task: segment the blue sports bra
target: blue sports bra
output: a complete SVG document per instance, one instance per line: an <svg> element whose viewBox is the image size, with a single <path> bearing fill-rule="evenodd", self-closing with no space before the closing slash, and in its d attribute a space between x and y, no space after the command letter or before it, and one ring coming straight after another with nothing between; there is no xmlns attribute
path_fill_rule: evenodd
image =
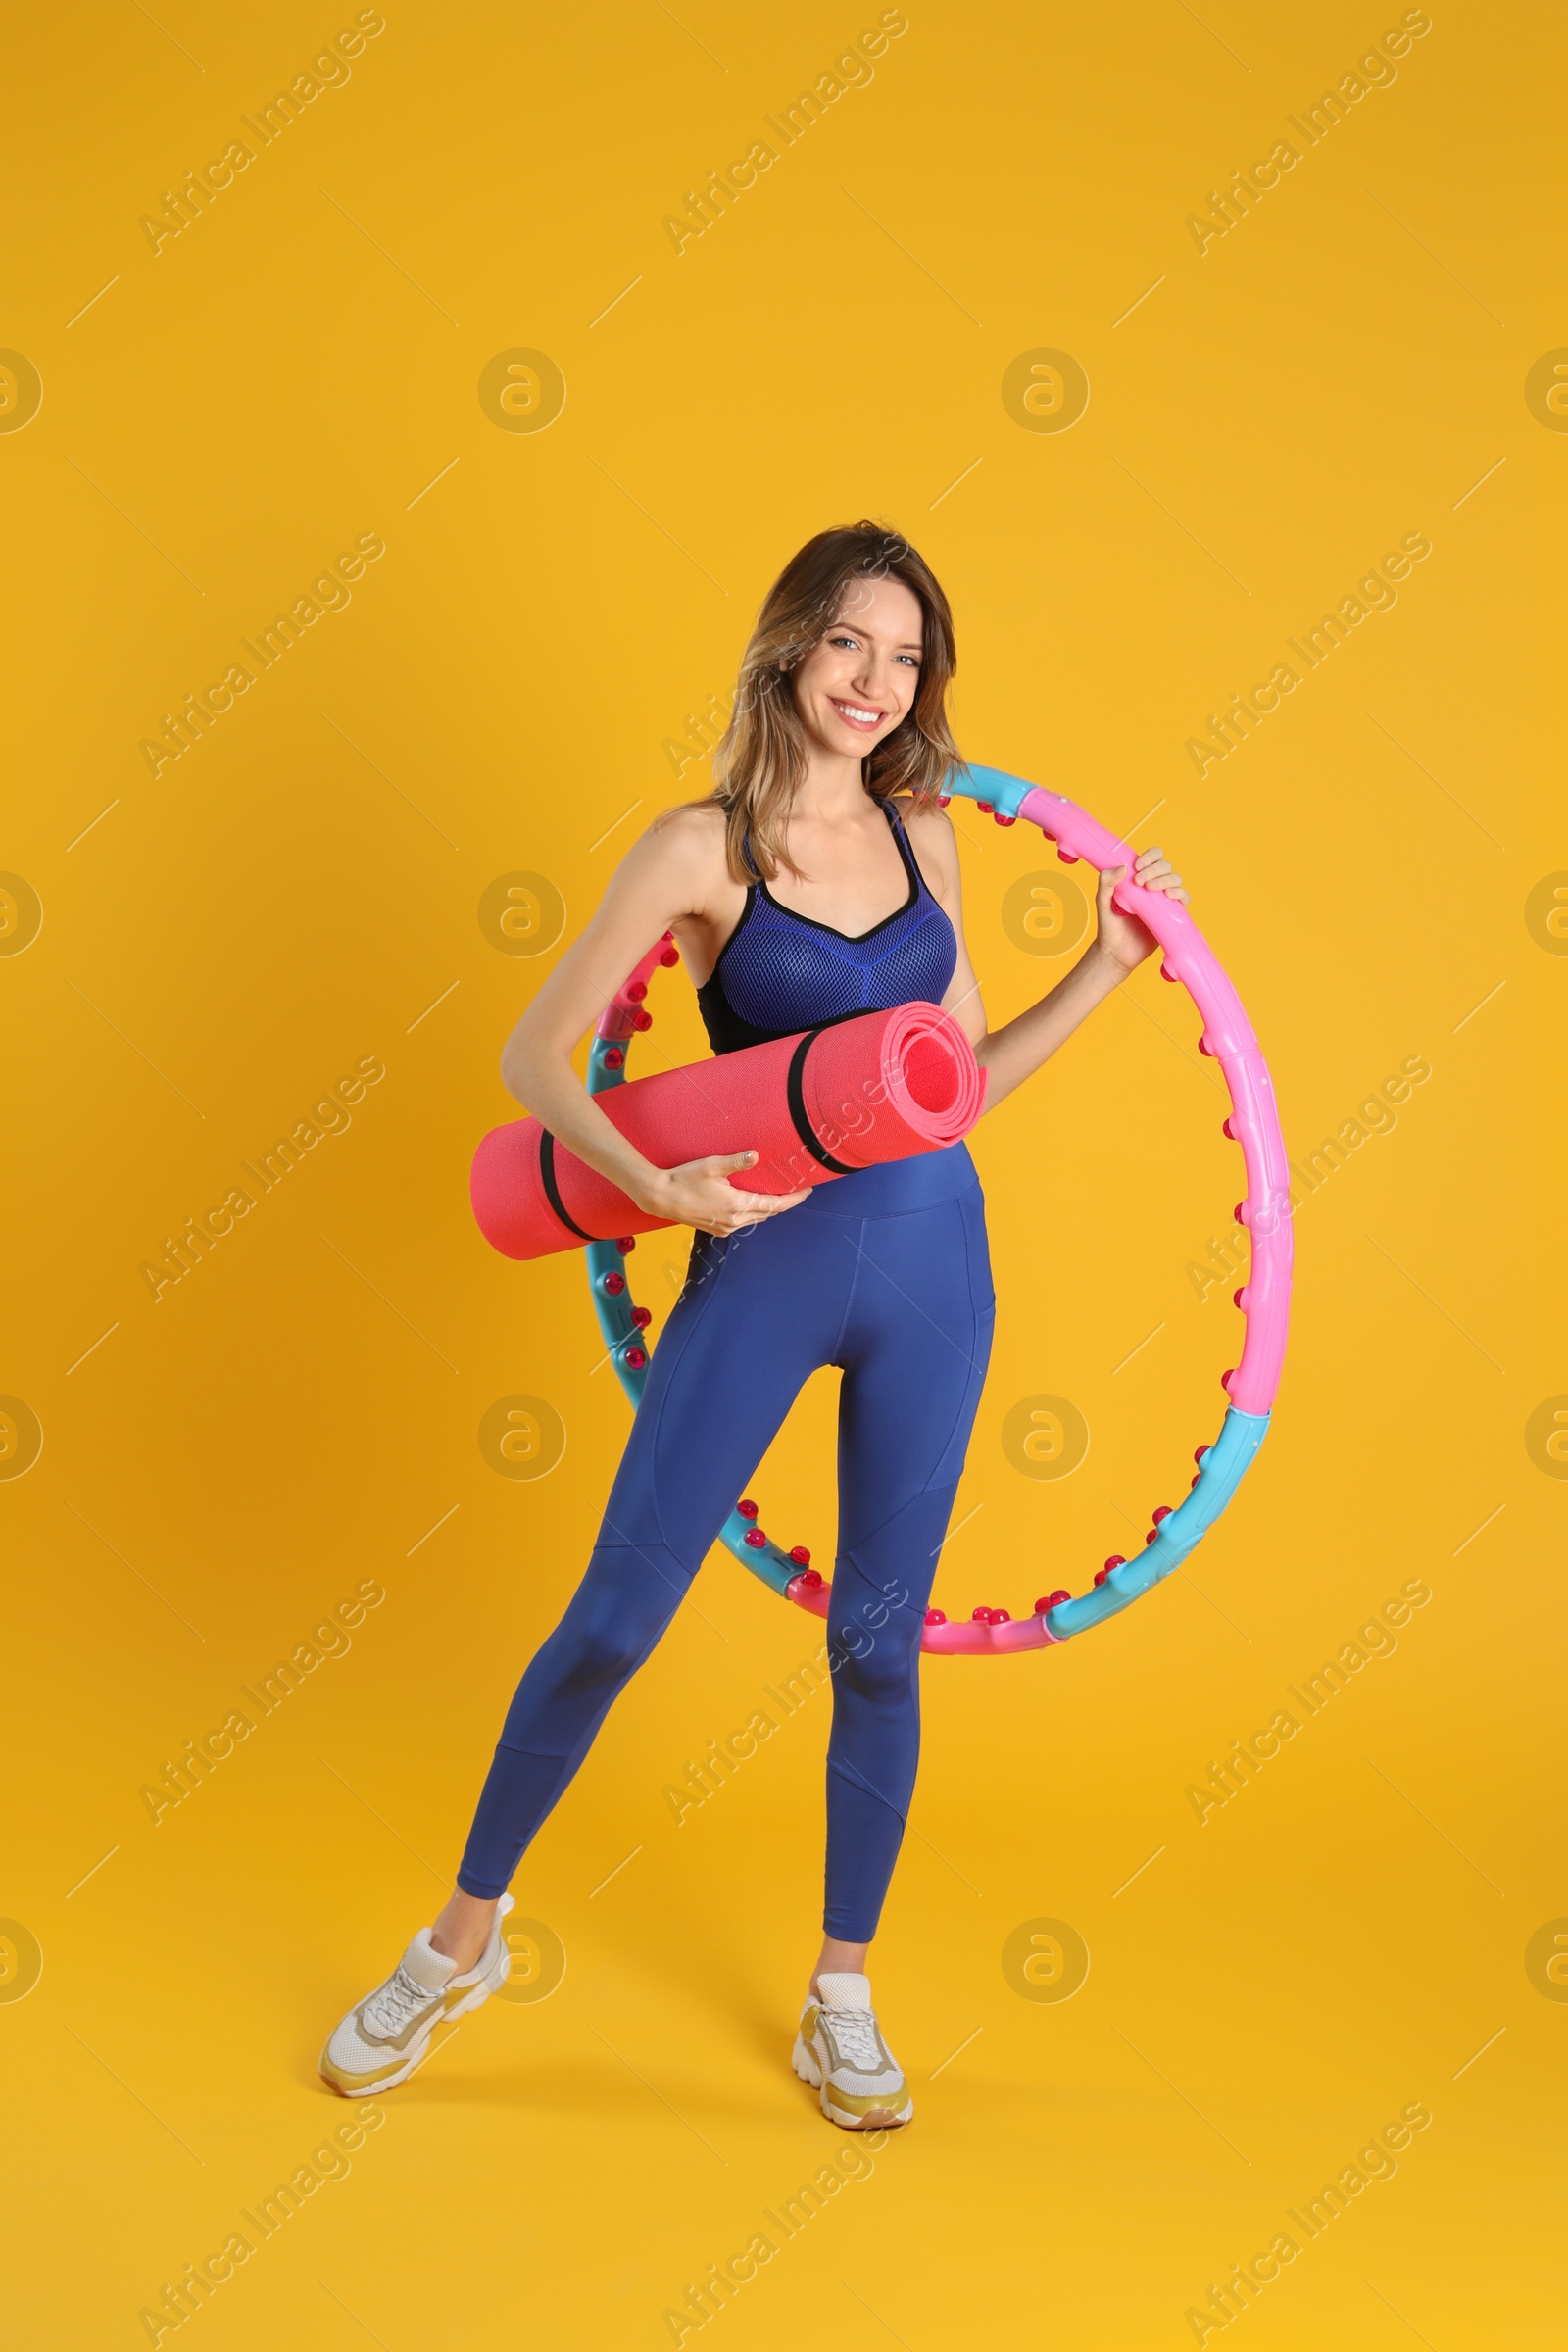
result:
<svg viewBox="0 0 1568 2352"><path fill-rule="evenodd" d="M698 990L698 1002L714 1054L720 1054L874 1010L888 1010L910 1002L941 1003L956 964L956 939L951 920L925 885L896 808L882 803L909 879L906 904L866 932L853 937L780 905L760 878L748 889L745 906L708 981Z"/></svg>

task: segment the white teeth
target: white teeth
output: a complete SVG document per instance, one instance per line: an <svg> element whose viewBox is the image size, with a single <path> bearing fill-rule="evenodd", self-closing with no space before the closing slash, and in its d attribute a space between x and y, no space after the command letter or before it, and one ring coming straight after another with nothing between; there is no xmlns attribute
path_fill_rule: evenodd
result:
<svg viewBox="0 0 1568 2352"><path fill-rule="evenodd" d="M871 724L880 718L881 713L876 710L863 709L840 703L839 707L846 716Z"/></svg>

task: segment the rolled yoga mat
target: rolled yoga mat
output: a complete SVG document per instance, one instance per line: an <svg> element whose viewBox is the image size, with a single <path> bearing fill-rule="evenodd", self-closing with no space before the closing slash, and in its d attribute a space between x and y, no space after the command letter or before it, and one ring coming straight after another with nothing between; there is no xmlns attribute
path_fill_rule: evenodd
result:
<svg viewBox="0 0 1568 2352"><path fill-rule="evenodd" d="M757 1150L758 1163L730 1180L741 1189L775 1195L820 1184L843 1174L952 1146L972 1129L983 1107L986 1081L960 1024L932 1004L912 1003L629 1082L596 1097L600 1110L655 1165L665 1169L707 1156ZM641 1211L619 1188L577 1158L531 1116L490 1131L477 1149L470 1175L471 1200L480 1230L498 1250L514 1259L530 1259L597 1240L660 1229L672 1222Z"/></svg>

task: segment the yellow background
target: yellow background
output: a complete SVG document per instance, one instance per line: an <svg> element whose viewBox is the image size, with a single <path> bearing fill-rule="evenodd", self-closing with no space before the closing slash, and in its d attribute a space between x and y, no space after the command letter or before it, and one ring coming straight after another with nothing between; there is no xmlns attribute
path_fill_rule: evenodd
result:
<svg viewBox="0 0 1568 2352"><path fill-rule="evenodd" d="M619 848L708 765L663 748L732 680L749 620L783 560L824 523L870 513L923 550L955 604L958 736L977 758L1062 789L1175 856L1276 1076L1298 1158L1411 1054L1433 1074L1306 1201L1278 1424L1231 1513L1182 1575L1111 1628L1006 1664L933 1660L912 1830L874 1955L880 2007L918 2108L712 2326L733 2345L899 2341L1148 2347L1193 2342L1189 2311L1407 2105L1434 2121L1257 2300L1251 2349L1560 2342L1564 2007L1526 1973L1531 1936L1562 1913L1558 1647L1563 1490L1525 1423L1565 1387L1549 1174L1567 976L1525 902L1568 861L1545 760L1546 511L1568 448L1525 399L1532 365L1564 342L1555 12L1438 6L1396 80L1373 91L1202 255L1186 224L1400 13L921 1L851 92L679 256L661 224L877 18L835 7L392 5L344 84L154 255L138 224L337 28L329 11L36 11L15 35L1 337L38 369L43 405L1 438L9 811L0 859L40 895L43 925L4 960L9 1274L2 1388L37 1416L36 1463L0 1485L9 1557L8 1823L0 1911L38 1940L42 1975L0 2007L11 2100L9 2341L27 2348L145 2341L138 2314L345 2120L315 2079L324 2032L434 1913L514 1683L579 1575L625 1428L578 1263L512 1267L483 1244L466 1206L479 1134L508 1113L497 1057L550 959L500 954L479 927L480 895L499 874L547 876L579 928ZM666 2309L843 2150L787 2068L816 1927L826 1699L820 1695L679 1829L662 1792L815 1644L814 1629L718 1554L518 1877L568 1956L564 1983L541 2004L496 2001L387 2104L355 2159L216 2293L198 2323L207 2347L658 2344ZM1200 1302L1188 1264L1228 1231L1240 1165L1195 1017L1150 966L977 1139L1002 1298L997 1350L937 1598L1027 1609L1178 1500L1236 1356L1229 1280ZM1434 551L1255 736L1199 780L1184 744L1408 532ZM1200 1826L1186 1791L1394 1593L1430 1586L1394 1654ZM365 1055L386 1064L353 1117L155 1305L137 1269ZM362 532L385 538L350 604L154 779L138 752ZM387 1597L270 1721L155 1828L137 1791L366 1579ZM1039 841L965 819L969 939L996 1021L1064 968L1020 954L1000 906ZM764 1520L831 1558L831 1384L823 1380L758 1474ZM542 1481L503 1479L481 1455L478 1425L497 1398L543 1396L563 1417L566 1452ZM1021 1477L1000 1430L1018 1400L1070 1398L1092 1432L1082 1467L1059 1482ZM476 392L498 354L534 349L559 366L565 406L546 431L499 430ZM1087 413L1058 434L1025 431L1001 381L1022 353L1070 353L1091 385ZM1091 1973L1061 2003L1020 1997L1002 1947L1024 1923L1069 1923ZM655 990L653 1050L701 1050L683 974ZM681 1237L654 1236L632 1262L662 1319Z"/></svg>

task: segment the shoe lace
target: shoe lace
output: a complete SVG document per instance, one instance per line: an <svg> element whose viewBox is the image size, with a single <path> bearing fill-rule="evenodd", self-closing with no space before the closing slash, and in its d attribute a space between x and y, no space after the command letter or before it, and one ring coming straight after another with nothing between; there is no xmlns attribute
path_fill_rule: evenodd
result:
<svg viewBox="0 0 1568 2352"><path fill-rule="evenodd" d="M874 2013L861 2010L825 2008L823 2013L831 2028L835 2042L844 2060L858 2072L881 2072L884 2062L880 2048Z"/></svg>
<svg viewBox="0 0 1568 2352"><path fill-rule="evenodd" d="M415 1983L401 1963L393 1975L366 2005L364 2015L367 2023L382 2035L395 2036L411 2019L432 1999L430 1991Z"/></svg>

